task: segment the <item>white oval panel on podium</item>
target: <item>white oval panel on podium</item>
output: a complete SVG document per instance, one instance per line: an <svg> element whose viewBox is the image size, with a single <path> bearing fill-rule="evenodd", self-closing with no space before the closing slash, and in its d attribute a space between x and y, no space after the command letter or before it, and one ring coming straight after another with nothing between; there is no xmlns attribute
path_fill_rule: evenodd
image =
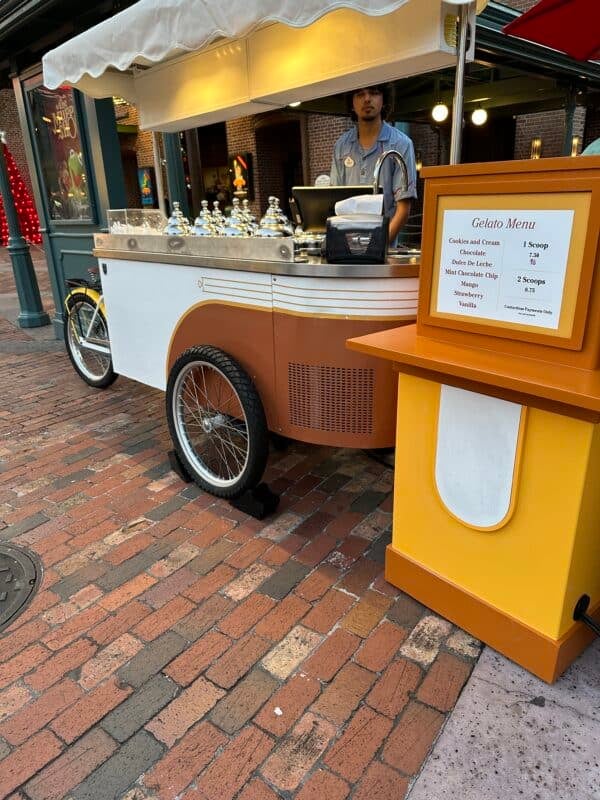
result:
<svg viewBox="0 0 600 800"><path fill-rule="evenodd" d="M448 511L466 525L480 529L494 529L508 520L514 490L513 485L516 478L520 433L523 409L521 405L453 387L441 385L435 463L435 481L440 498Z"/></svg>

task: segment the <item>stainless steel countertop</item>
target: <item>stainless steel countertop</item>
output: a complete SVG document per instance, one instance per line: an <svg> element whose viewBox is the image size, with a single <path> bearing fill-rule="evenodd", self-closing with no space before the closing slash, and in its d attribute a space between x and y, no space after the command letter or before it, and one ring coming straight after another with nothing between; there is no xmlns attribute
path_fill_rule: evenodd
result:
<svg viewBox="0 0 600 800"><path fill-rule="evenodd" d="M385 278L410 278L419 276L419 264L420 256L406 254L406 255L389 256L387 264L329 264L315 257L308 262L251 260L247 259L219 258L170 252L169 254L135 250L112 249L96 247L92 253L99 259L110 259L172 264L194 267L202 267L254 272L277 275L287 275L305 277Z"/></svg>
<svg viewBox="0 0 600 800"><path fill-rule="evenodd" d="M149 262L254 272L269 274L308 277L351 277L358 278L397 277L406 278L419 276L420 253L415 251L397 255L390 255L386 264L329 264L317 256L308 256L308 260L297 260L293 237L271 238L250 237L246 238L150 235L146 234L115 234L99 233L94 236L95 244L94 255L98 258Z"/></svg>

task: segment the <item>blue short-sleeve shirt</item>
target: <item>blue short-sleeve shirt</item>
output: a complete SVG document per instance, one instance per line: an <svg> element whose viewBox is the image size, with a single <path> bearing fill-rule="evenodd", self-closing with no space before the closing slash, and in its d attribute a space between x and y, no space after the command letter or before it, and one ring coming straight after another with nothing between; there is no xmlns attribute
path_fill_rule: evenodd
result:
<svg viewBox="0 0 600 800"><path fill-rule="evenodd" d="M384 121L377 140L369 150L364 150L359 143L357 128L355 124L339 138L335 144L330 176L332 185L372 185L376 161L382 153L392 149L397 150L405 160L408 176L408 188L403 192L401 186L402 181L401 170L393 159L387 159L380 174L380 184L383 188L384 198L384 214L389 217L393 216L397 200L416 198L416 170L413 144L409 137Z"/></svg>

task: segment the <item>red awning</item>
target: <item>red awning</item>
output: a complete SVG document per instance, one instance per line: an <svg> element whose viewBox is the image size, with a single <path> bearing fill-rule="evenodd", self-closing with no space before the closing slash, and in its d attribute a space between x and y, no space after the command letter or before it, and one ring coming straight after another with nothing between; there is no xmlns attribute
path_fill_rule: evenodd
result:
<svg viewBox="0 0 600 800"><path fill-rule="evenodd" d="M504 33L534 42L563 52L578 60L600 60L600 0L541 0L534 7L504 27Z"/></svg>

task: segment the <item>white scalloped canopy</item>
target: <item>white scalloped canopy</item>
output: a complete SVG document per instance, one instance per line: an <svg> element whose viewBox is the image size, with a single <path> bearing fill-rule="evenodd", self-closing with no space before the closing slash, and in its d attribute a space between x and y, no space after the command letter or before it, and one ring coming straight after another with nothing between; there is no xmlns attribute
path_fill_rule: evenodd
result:
<svg viewBox="0 0 600 800"><path fill-rule="evenodd" d="M455 2L465 2L473 16L476 4L470 0L140 0L136 4L44 55L44 84L52 90L66 83L95 98L121 96L136 104L141 129L171 132L257 114L295 102L304 102L350 90L360 85L373 85L454 65L456 58L455 44L446 37L448 15L455 14ZM473 58L473 40L467 58Z"/></svg>
<svg viewBox="0 0 600 800"><path fill-rule="evenodd" d="M306 27L329 12L339 9L349 9L371 16L379 16L389 14L406 4L409 0L140 0L136 4L68 41L43 57L44 84L53 90L64 83L77 84L86 74L96 79L111 67L121 71L128 69L135 63L153 64L187 52L198 51L220 38L235 39L246 36L258 27L271 22L277 22L296 28Z"/></svg>

